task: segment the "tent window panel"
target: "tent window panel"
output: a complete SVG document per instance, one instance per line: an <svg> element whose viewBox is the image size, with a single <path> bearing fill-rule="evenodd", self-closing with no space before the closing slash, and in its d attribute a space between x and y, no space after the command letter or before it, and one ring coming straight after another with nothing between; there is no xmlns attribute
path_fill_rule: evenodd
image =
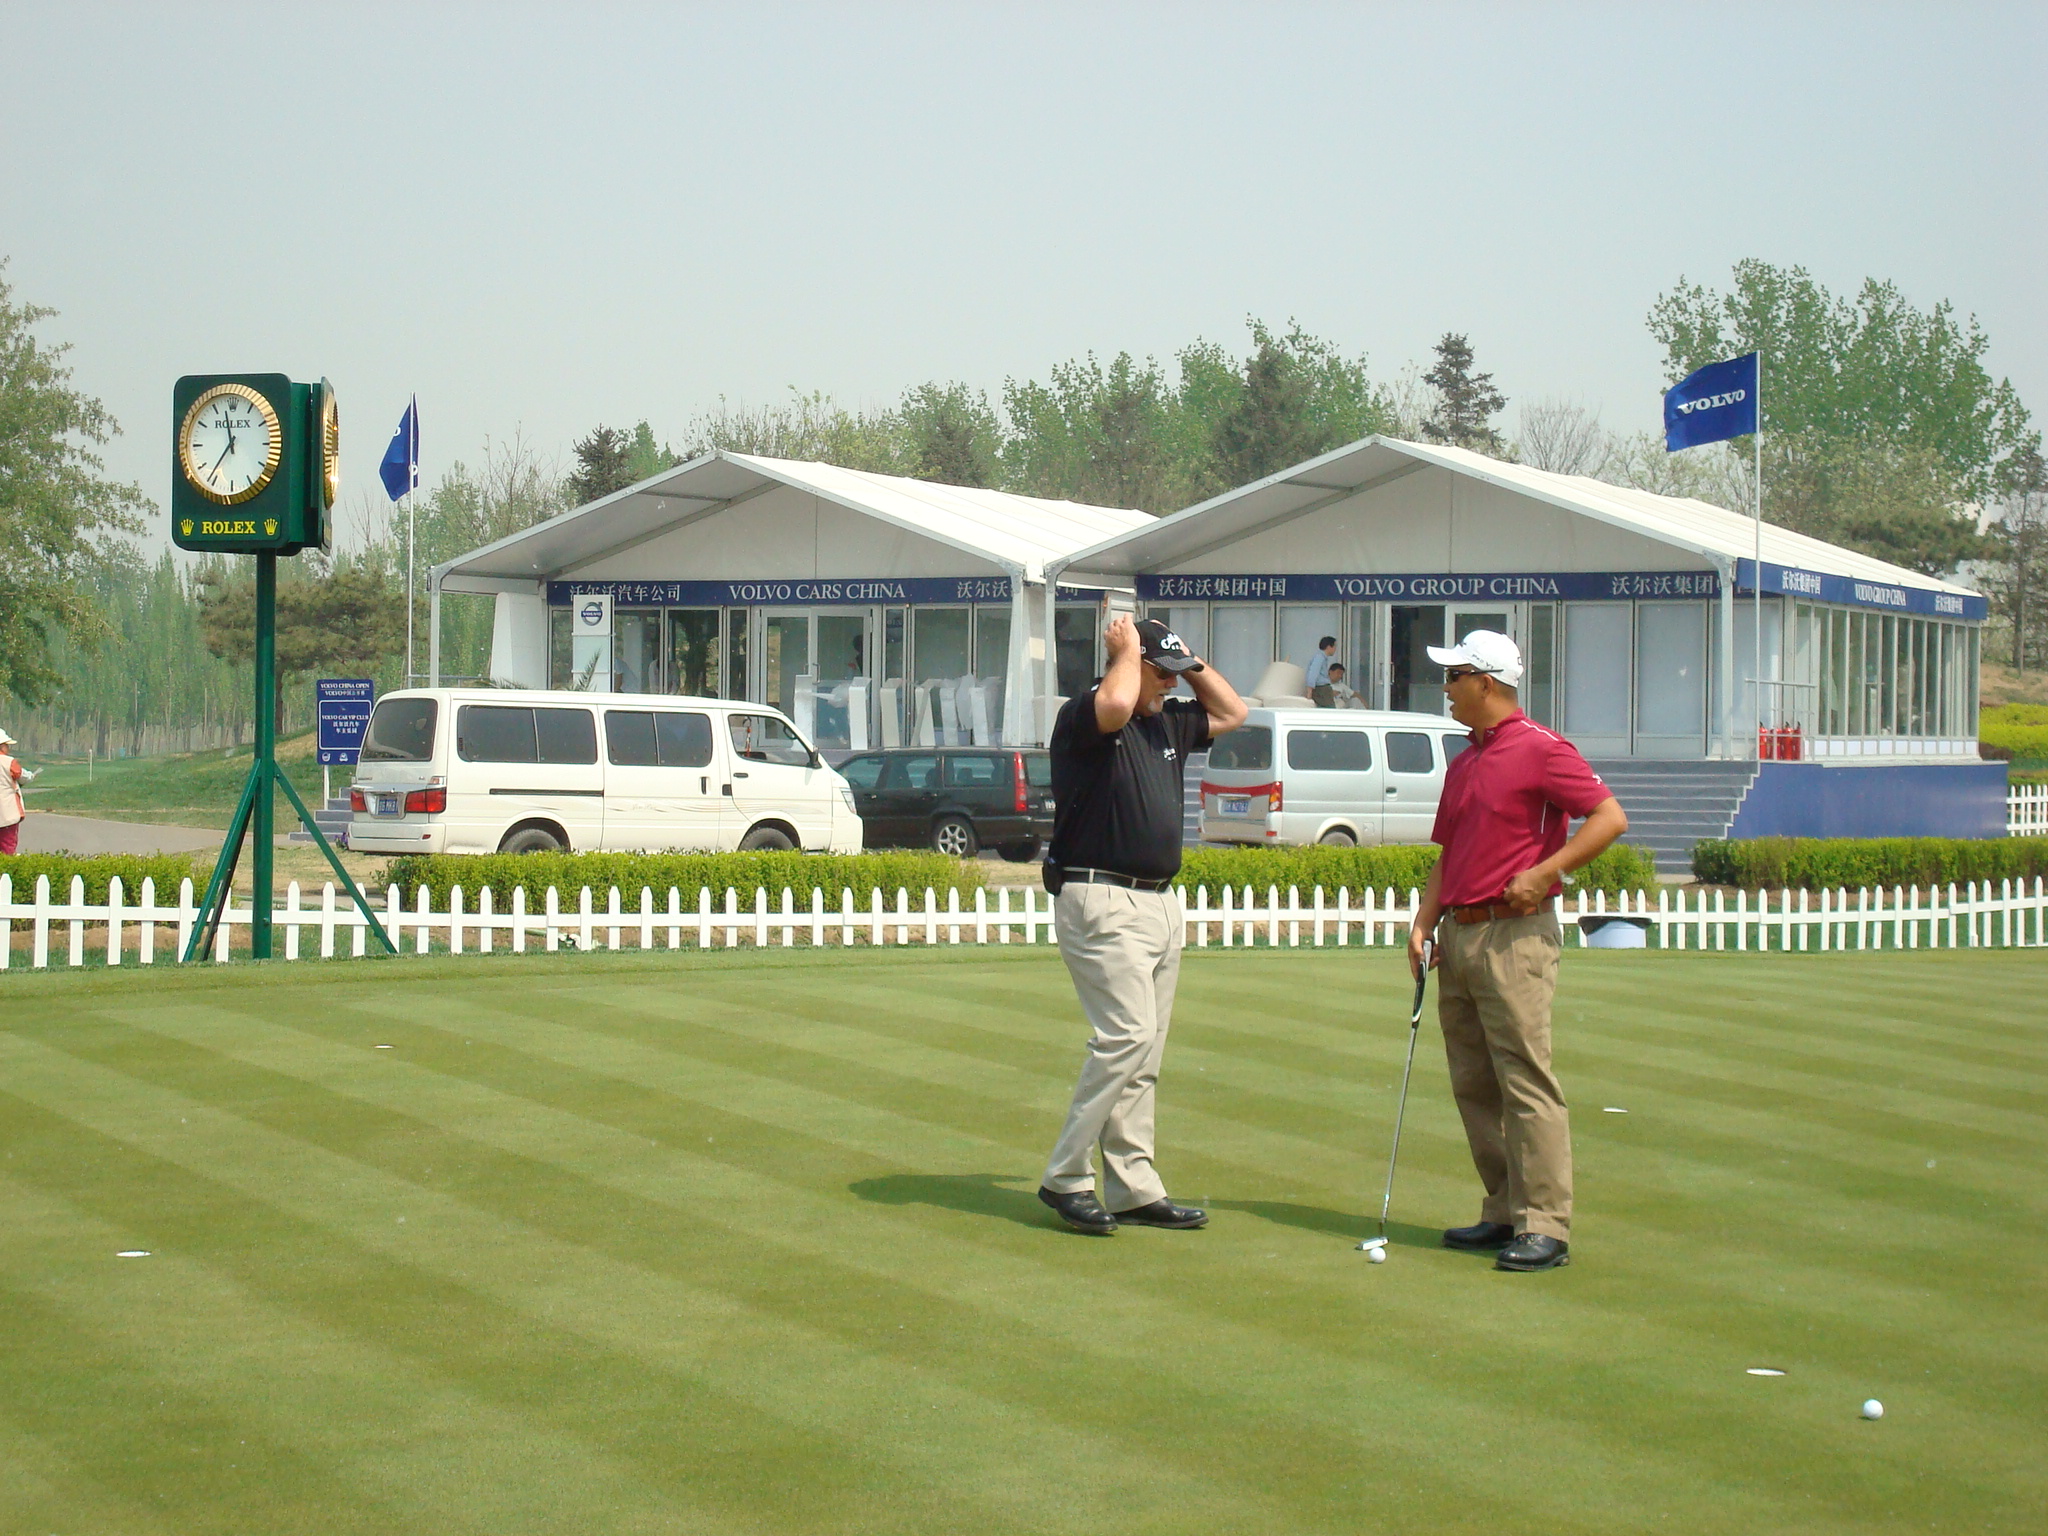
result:
<svg viewBox="0 0 2048 1536"><path fill-rule="evenodd" d="M1629 603L1590 602L1565 604L1564 729L1574 736L1627 737L1630 724L1632 609Z"/></svg>

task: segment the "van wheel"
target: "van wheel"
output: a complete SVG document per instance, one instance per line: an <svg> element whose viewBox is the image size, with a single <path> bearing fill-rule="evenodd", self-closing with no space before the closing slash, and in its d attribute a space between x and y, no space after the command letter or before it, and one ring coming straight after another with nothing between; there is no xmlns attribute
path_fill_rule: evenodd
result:
<svg viewBox="0 0 2048 1536"><path fill-rule="evenodd" d="M962 817L949 816L940 818L933 826L932 845L937 852L961 859L974 858L979 851L979 839L971 823Z"/></svg>
<svg viewBox="0 0 2048 1536"><path fill-rule="evenodd" d="M740 851L792 851L797 845L786 833L775 827L764 826L751 829L739 845Z"/></svg>
<svg viewBox="0 0 2048 1536"><path fill-rule="evenodd" d="M1319 840L1320 845L1344 847L1356 846L1356 838L1349 832L1340 828L1333 828L1323 834Z"/></svg>
<svg viewBox="0 0 2048 1536"><path fill-rule="evenodd" d="M999 850L1001 857L1010 863L1028 863L1038 858L1041 850L1040 839L1031 838L1002 845Z"/></svg>
<svg viewBox="0 0 2048 1536"><path fill-rule="evenodd" d="M542 827L523 827L509 834L500 844L499 852L513 854L538 853L557 853L565 851L565 846L553 833Z"/></svg>

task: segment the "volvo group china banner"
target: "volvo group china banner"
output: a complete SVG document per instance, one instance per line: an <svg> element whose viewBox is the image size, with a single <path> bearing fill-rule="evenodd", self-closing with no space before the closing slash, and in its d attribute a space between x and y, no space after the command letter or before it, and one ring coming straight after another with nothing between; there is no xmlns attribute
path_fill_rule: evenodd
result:
<svg viewBox="0 0 2048 1536"><path fill-rule="evenodd" d="M1988 618L1988 599L1984 596L1919 588L1828 574L1764 562L1763 592L1825 603L1977 622ZM1736 593L1746 596L1754 591L1755 561L1744 558L1737 561Z"/></svg>
<svg viewBox="0 0 2048 1536"><path fill-rule="evenodd" d="M1758 354L1754 352L1697 369L1666 393L1664 409L1668 451L1676 451L1755 433L1758 429Z"/></svg>
<svg viewBox="0 0 2048 1536"><path fill-rule="evenodd" d="M1639 571L1629 572L1364 574L1360 575L1140 575L1134 578L1138 597L1149 602L1213 600L1279 601L1384 601L1414 603L1485 600L1509 601L1655 599L1705 599L1719 596L1718 579L1714 571Z"/></svg>

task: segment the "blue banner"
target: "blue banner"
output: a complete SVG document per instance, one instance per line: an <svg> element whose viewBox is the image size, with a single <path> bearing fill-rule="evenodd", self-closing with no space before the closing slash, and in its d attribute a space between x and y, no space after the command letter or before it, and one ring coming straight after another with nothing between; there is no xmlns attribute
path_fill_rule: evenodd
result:
<svg viewBox="0 0 2048 1536"><path fill-rule="evenodd" d="M813 606L887 604L945 604L1009 602L1013 586L1007 576L928 578L828 578L719 581L694 580L654 581L559 580L547 582L547 604L558 607L569 605L574 597L589 594L610 595L618 606L665 607L726 606ZM1097 590L1060 586L1057 600L1094 602L1102 595Z"/></svg>
<svg viewBox="0 0 2048 1536"><path fill-rule="evenodd" d="M1827 604L1866 608L1982 623L1988 616L1988 598L1979 595L1955 593L1828 574L1764 562L1762 591L1766 595L1782 595ZM1755 591L1755 561L1741 558L1737 563L1736 590L1745 595Z"/></svg>
<svg viewBox="0 0 2048 1536"><path fill-rule="evenodd" d="M419 459L416 397L408 406L380 464L380 477L390 500L396 501L417 488Z"/></svg>
<svg viewBox="0 0 2048 1536"><path fill-rule="evenodd" d="M1756 433L1759 420L1758 354L1754 352L1697 369L1664 394L1664 412L1668 451L1676 451Z"/></svg>
<svg viewBox="0 0 2048 1536"><path fill-rule="evenodd" d="M1442 573L1347 575L1140 575L1135 578L1138 597L1151 602L1214 600L1231 601L1388 601L1408 603L1553 600L1704 599L1719 596L1718 577L1712 570L1672 571L1517 573Z"/></svg>

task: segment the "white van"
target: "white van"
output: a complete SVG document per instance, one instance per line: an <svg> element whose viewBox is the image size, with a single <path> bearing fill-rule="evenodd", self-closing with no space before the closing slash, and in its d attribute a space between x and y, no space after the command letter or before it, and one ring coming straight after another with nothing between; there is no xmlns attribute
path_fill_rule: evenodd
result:
<svg viewBox="0 0 2048 1536"><path fill-rule="evenodd" d="M852 853L862 847L862 825L848 784L775 708L745 702L663 696L486 689L413 689L390 693L377 702L366 731L351 789L350 848L366 853L787 849Z"/></svg>
<svg viewBox="0 0 2048 1536"><path fill-rule="evenodd" d="M1428 842L1449 760L1470 745L1466 733L1449 718L1405 712L1310 708L1251 708L1244 726L1215 742L1201 783L1201 838L1207 842L1336 845Z"/></svg>

